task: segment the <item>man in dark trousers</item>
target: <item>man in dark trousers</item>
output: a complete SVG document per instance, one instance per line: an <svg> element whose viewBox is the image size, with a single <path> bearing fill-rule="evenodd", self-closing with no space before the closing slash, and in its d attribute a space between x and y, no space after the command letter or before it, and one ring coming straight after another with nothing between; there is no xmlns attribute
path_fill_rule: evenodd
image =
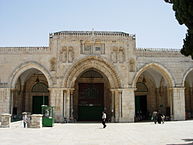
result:
<svg viewBox="0 0 193 145"><path fill-rule="evenodd" d="M105 121L106 123L106 114L103 110L102 115L102 120L103 128L107 127L106 126Z"/></svg>

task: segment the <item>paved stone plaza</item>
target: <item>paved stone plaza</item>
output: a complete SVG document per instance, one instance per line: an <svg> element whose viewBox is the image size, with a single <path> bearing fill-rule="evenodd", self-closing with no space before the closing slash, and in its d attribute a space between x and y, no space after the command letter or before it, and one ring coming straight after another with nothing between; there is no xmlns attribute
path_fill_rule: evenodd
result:
<svg viewBox="0 0 193 145"><path fill-rule="evenodd" d="M103 129L101 123L78 123L72 124L74 123L62 124L55 124L53 128L46 128L36 129L26 128L22 128L21 123L22 122L12 123L10 128L0 128L0 144L3 145L173 145L171 144L178 145L188 145L193 144L193 121L179 121L175 122L171 121L164 124L156 124L156 125L151 122L139 123L111 123L107 124L107 128Z"/></svg>

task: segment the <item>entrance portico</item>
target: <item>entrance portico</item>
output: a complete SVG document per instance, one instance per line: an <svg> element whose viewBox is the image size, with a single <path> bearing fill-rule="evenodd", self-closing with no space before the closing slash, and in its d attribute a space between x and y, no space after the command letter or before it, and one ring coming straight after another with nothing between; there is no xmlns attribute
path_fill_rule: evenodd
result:
<svg viewBox="0 0 193 145"><path fill-rule="evenodd" d="M133 119L129 120L131 113L126 113L121 115L121 113L128 112L129 107L132 107L128 103L129 99L125 96L130 97L130 94L128 93L128 89L122 89L121 86L120 80L116 71L115 70L113 65L109 62L100 57L96 56L90 56L76 62L66 74L63 81L65 88L73 88L73 91L66 96L69 100L69 107L67 107L69 110L69 117L72 117L78 120L82 120L86 121L91 120L99 120L100 113L104 110L107 111L108 119L114 122L121 122L119 121L126 122L133 121ZM87 114L90 111L91 118L89 119L85 117L84 110ZM96 113L96 117L93 118L91 117L94 112ZM91 96L90 91L94 92ZM94 107L95 109L91 111ZM126 109L128 110L123 110Z"/></svg>

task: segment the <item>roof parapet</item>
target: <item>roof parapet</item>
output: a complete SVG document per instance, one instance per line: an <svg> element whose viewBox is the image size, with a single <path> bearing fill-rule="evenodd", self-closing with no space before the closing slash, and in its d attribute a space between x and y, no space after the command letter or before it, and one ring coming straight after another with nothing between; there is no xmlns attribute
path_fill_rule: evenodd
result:
<svg viewBox="0 0 193 145"><path fill-rule="evenodd" d="M131 37L135 38L135 35L134 34L130 34L122 32L105 31L104 31L61 31L59 32L50 33L49 36L51 37L57 35L103 35L107 36L111 35L116 36L122 36Z"/></svg>

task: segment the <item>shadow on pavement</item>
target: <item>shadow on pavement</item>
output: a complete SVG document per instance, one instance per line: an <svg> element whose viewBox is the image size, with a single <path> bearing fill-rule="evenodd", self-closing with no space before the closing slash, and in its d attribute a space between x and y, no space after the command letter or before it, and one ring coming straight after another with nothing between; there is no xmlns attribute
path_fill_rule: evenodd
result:
<svg viewBox="0 0 193 145"><path fill-rule="evenodd" d="M193 145L193 139L181 139L185 141L185 142L189 142L191 143L178 144L166 144L169 145Z"/></svg>

